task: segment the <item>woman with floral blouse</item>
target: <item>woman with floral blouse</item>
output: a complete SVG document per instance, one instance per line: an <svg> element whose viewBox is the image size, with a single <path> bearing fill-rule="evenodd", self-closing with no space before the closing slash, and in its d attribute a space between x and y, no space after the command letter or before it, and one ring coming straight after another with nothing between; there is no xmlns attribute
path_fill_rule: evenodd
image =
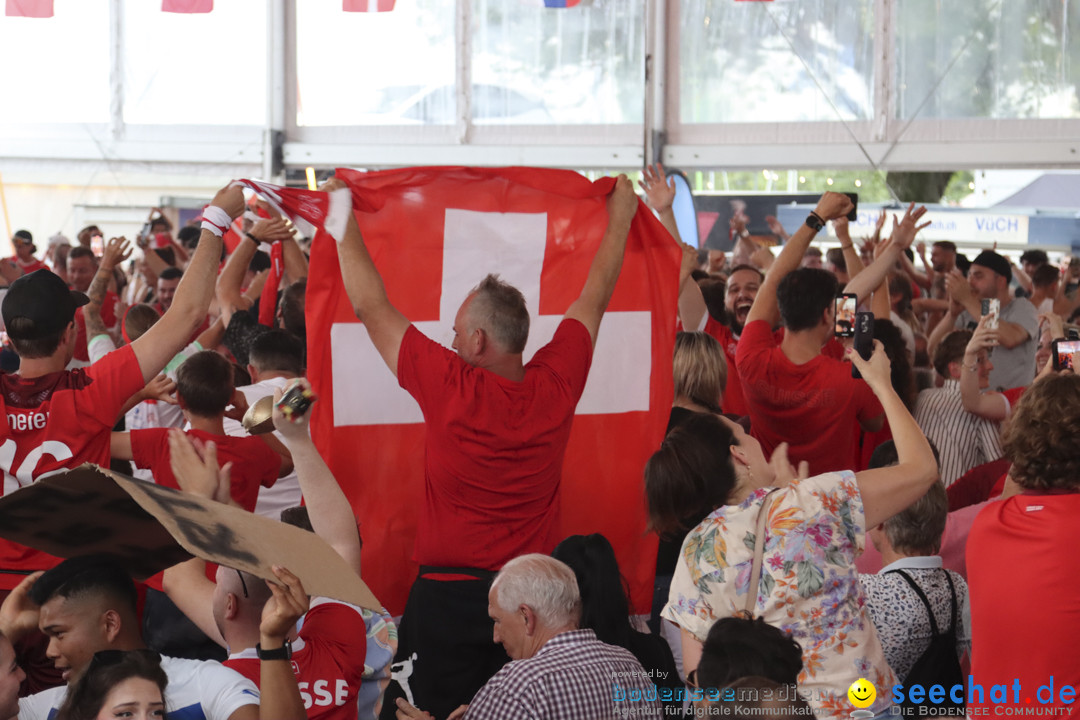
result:
<svg viewBox="0 0 1080 720"><path fill-rule="evenodd" d="M767 512L762 568L753 614L790 633L803 647L803 666L799 686L819 715L849 717L853 707L846 694L850 684L863 677L877 688L877 700L870 709L878 715L888 710L894 679L867 613L854 562L866 544L865 532L921 498L938 475L931 448L891 384L889 363L879 341L869 362L849 350L848 354L884 407L900 457L897 465L858 473L836 472L808 478L805 466L798 473L788 462L784 444L767 460L759 443L735 423L710 415L698 415L670 434L646 467L646 489L652 529L667 533L704 500L716 509L686 537L663 616L681 627L685 673L696 668L704 638L717 618L735 615L746 608L759 510Z"/></svg>

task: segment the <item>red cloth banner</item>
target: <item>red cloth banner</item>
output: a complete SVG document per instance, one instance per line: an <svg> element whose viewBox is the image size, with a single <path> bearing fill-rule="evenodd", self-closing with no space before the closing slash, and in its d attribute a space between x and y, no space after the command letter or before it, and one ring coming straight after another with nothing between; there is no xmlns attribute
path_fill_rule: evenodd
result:
<svg viewBox="0 0 1080 720"><path fill-rule="evenodd" d="M184 14L203 14L212 12L213 8L213 0L162 0L162 11L166 12Z"/></svg>
<svg viewBox="0 0 1080 720"><path fill-rule="evenodd" d="M559 321L580 292L607 224L606 197L615 183L611 177L592 182L574 172L547 168L407 168L367 174L341 169L336 172L352 189L355 216L392 302L427 336L450 347L454 314L467 294L488 272L495 272L525 293L532 320L525 360L550 339ZM672 365L680 249L642 203L632 226L622 272L600 329L587 385L577 410L564 462L558 538L577 533L602 532L614 545L637 613L648 612L652 598L656 551L656 536L647 533L642 481L645 462L662 441L672 401ZM357 320L343 288L335 243L321 232L313 244L307 296L308 374L319 397L312 420L312 435L362 521L364 578L392 614L400 613L418 568L412 559L418 512L424 493L424 424L418 405L397 384Z"/></svg>
<svg viewBox="0 0 1080 720"><path fill-rule="evenodd" d="M5 7L5 15L11 17L50 18L54 16L54 0L6 0Z"/></svg>
<svg viewBox="0 0 1080 720"><path fill-rule="evenodd" d="M234 182L252 190L269 204L278 212L289 219L305 237L314 237L316 229L323 229L334 238L342 238L351 207L351 193L344 189L327 192L296 188L283 187L255 180L243 179Z"/></svg>
<svg viewBox="0 0 1080 720"><path fill-rule="evenodd" d="M387 12L394 10L395 0L343 0L343 11L348 12Z"/></svg>

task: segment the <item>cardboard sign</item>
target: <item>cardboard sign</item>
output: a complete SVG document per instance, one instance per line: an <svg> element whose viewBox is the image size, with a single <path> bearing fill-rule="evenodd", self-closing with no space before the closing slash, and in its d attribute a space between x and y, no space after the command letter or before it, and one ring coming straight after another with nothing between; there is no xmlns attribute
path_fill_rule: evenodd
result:
<svg viewBox="0 0 1080 720"><path fill-rule="evenodd" d="M325 541L313 533L236 508L85 464L77 469L43 479L0 500L0 536L62 558L104 552L116 556L135 579L144 579L193 556L274 581L271 565L283 566L299 577L308 595L333 598L379 612L381 605L366 585Z"/></svg>

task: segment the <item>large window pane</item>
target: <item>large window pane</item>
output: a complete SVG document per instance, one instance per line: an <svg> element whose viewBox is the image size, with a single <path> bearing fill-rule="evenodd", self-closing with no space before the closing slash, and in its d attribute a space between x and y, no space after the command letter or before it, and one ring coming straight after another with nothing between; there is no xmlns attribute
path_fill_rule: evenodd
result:
<svg viewBox="0 0 1080 720"><path fill-rule="evenodd" d="M453 124L456 110L455 67L455 3L444 0L397 0L393 12L371 13L343 13L341 0L304 0L296 3L297 29L297 70L299 90L297 125L316 126Z"/></svg>
<svg viewBox="0 0 1080 720"><path fill-rule="evenodd" d="M622 0L594 0L591 4L565 9L537 7L519 0L473 0L472 115L476 124L638 124L643 122L644 82L644 40L643 17L645 3Z"/></svg>
<svg viewBox="0 0 1080 720"><path fill-rule="evenodd" d="M681 123L761 122L867 120L873 116L873 0L803 0L783 3L735 2L728 0L682 0L679 43L680 113Z"/></svg>
<svg viewBox="0 0 1080 720"><path fill-rule="evenodd" d="M37 19L0 16L0 95L5 101L0 123L104 123L109 119L109 10L107 0L55 0L53 19Z"/></svg>
<svg viewBox="0 0 1080 720"><path fill-rule="evenodd" d="M205 14L162 13L160 2L147 0L125 0L122 4L124 63L124 121L133 124L262 125L266 122L266 34L266 4L247 0L215 0L213 12Z"/></svg>
<svg viewBox="0 0 1080 720"><path fill-rule="evenodd" d="M1079 118L1080 45L1073 40L1080 29L1080 4L1059 0L898 0L896 106L898 118Z"/></svg>

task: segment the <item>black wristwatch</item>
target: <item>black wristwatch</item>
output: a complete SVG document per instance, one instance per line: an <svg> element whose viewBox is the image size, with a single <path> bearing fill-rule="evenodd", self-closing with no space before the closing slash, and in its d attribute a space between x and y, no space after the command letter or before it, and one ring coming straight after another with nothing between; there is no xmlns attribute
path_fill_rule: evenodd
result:
<svg viewBox="0 0 1080 720"><path fill-rule="evenodd" d="M256 645L256 649L257 655L260 660L291 660L291 642L285 641L281 648L270 650L263 650L260 643Z"/></svg>
<svg viewBox="0 0 1080 720"><path fill-rule="evenodd" d="M806 219L805 224L812 229L815 233L819 232L824 228L825 222L822 218L812 211Z"/></svg>

